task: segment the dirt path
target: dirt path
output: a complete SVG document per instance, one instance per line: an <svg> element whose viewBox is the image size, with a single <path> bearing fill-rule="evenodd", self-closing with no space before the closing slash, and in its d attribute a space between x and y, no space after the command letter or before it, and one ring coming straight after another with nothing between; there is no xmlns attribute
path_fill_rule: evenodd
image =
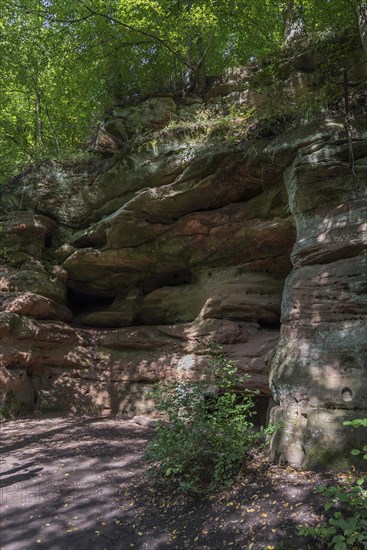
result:
<svg viewBox="0 0 367 550"><path fill-rule="evenodd" d="M297 536L297 526L318 521L322 508L312 490L321 482L328 483L328 476L302 473L292 469L269 464L261 457L255 458L250 468L231 491L199 501L164 495L151 486L142 457L147 441L154 435L154 430L137 425L133 421L102 419L49 418L11 421L0 425L2 446L0 483L1 497L1 550L110 550L119 549L152 550L164 548L189 549L246 549L250 550L316 548L315 543L307 542Z"/></svg>

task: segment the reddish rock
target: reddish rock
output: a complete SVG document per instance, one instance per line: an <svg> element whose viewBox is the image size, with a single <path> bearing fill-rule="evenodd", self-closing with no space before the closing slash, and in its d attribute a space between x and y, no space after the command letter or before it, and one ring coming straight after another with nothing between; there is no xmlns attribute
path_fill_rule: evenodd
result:
<svg viewBox="0 0 367 550"><path fill-rule="evenodd" d="M366 358L366 239L367 125L361 116L353 120L352 142L354 165L350 166L350 150L343 119L310 124L282 132L277 138L234 145L218 142L218 135L210 137L204 123L199 137L188 140L184 125L203 107L202 102L178 102L167 96L112 113L100 128L95 147L111 153L125 137L126 128L139 120L146 129L164 128L157 143L145 144L136 150L118 152L112 159L78 166L64 166L55 162L41 163L3 187L0 199L1 245L0 250L0 374L3 385L2 403L31 407L40 402L70 411L107 414L142 413L155 407L146 391L156 382L168 379L202 379L209 365L208 343L220 343L229 357L238 361L241 371L250 375L248 386L259 390L266 402L272 392L275 404L270 415L283 423L272 442L272 456L306 467L338 464L349 455L349 433L342 420L367 416ZM227 101L266 102L266 97L251 89L248 73L218 83L219 89L228 91ZM182 115L182 136L167 126L168 121ZM296 82L286 66L284 77L297 98ZM307 55L297 60L299 72L302 65L319 66Z"/></svg>

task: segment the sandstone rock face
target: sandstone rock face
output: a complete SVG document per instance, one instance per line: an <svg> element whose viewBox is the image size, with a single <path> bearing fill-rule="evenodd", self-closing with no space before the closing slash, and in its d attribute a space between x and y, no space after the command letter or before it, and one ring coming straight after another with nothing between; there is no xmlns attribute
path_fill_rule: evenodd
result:
<svg viewBox="0 0 367 550"><path fill-rule="evenodd" d="M251 375L249 386L260 390L266 401L270 396L265 359L276 343L279 335L280 304L285 277L291 269L290 253L295 239L294 219L287 210L281 165L271 166L270 158L262 166L248 151L209 140L205 142L169 142L130 154L122 151L100 166L87 167L76 174L54 164L39 167L10 184L1 194L2 235L0 292L1 346L0 361L4 380L3 401L15 400L29 406L38 403L74 411L106 413L140 413L151 411L153 406L146 393L152 383L171 378L200 378L205 375L209 359L207 346L211 342L221 343L231 358L238 359L240 368ZM197 100L191 103L187 100L179 106L185 119L201 107ZM259 158L263 158L265 143L259 145Z"/></svg>
<svg viewBox="0 0 367 550"><path fill-rule="evenodd" d="M247 101L248 106L257 102L250 84L250 75L245 73L215 84L204 99L161 96L132 107L117 108L102 122L91 149L108 155L101 161L78 166L63 166L55 162L40 164L7 184L0 193L0 370L2 403L56 408L77 413L110 414L144 414L155 409L148 392L151 384L168 379L201 379L208 369L208 343L220 343L228 357L237 360L241 371L250 374L249 387L260 390L260 400L275 403L270 416L283 425L272 440L272 456L306 467L343 462L357 443L342 423L345 419L367 416L366 355L366 238L367 126L363 117L354 117L352 135L353 163L342 117L284 131L278 137L237 144L202 133L185 135L187 125L198 121L209 104ZM159 139L128 149L129 140L150 129L163 129ZM297 60L298 72L313 72L320 62L313 52ZM175 120L182 130L171 131Z"/></svg>
<svg viewBox="0 0 367 550"><path fill-rule="evenodd" d="M342 425L343 420L367 417L367 260L366 256L367 232L366 216L367 212L367 125L357 125L353 148L355 156L354 175L347 163L349 156L348 145L337 130L300 147L294 160L284 173L290 208L296 220L297 238L292 254L294 269L287 279L282 302L281 337L269 360L271 386L274 398L280 404L272 410L272 417L285 423L273 440L273 451L274 456L308 468L347 464L350 450L358 444L359 434ZM277 144L273 143L272 148L276 153Z"/></svg>
<svg viewBox="0 0 367 550"><path fill-rule="evenodd" d="M113 153L118 149L130 138L138 133L152 128L157 129L162 128L168 124L169 122L178 118L176 112L176 104L171 96L162 96L147 100L134 107L129 107L123 108L115 107L106 119L100 124L95 141L92 147L93 151Z"/></svg>

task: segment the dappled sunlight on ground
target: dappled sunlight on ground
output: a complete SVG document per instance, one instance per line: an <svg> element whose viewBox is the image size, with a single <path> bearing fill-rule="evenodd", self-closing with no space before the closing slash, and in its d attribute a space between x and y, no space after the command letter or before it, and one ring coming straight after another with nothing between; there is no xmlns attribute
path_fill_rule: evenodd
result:
<svg viewBox="0 0 367 550"><path fill-rule="evenodd" d="M189 549L250 548L254 549L275 548L282 542L282 548L316 548L315 543L310 544L297 536L297 527L306 523L317 523L321 512L320 501L312 492L319 482L327 480L326 474L310 474L268 463L263 455L253 455L243 476L232 490L200 500L167 493L150 482L142 456L147 442L154 435L154 430L137 425L133 421L119 419L54 417L38 419L23 419L0 424L3 445L2 449L0 482L2 527L1 548L6 550L41 549L64 550L75 549L155 549L166 548Z"/></svg>

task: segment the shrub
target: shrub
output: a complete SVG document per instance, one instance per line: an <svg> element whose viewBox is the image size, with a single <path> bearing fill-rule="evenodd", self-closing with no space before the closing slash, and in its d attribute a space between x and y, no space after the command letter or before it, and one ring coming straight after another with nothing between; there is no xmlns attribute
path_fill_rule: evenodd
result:
<svg viewBox="0 0 367 550"><path fill-rule="evenodd" d="M15 419L15 418L19 417L22 411L23 405L10 391L6 397L6 400L0 403L0 421L9 420Z"/></svg>
<svg viewBox="0 0 367 550"><path fill-rule="evenodd" d="M344 484L330 487L320 486L317 491L321 493L330 499L324 504L325 511L333 510L333 514L321 525L314 527L302 527L299 532L302 535L315 537L320 539L328 544L328 548L335 550L360 549L367 549L367 476L363 475L356 480L348 478ZM367 419L361 419L352 421L344 422L344 425L348 425L356 428L362 426L367 428ZM367 445L364 445L362 450L356 449L352 450L353 455L363 454L363 459L367 461Z"/></svg>
<svg viewBox="0 0 367 550"><path fill-rule="evenodd" d="M212 492L231 485L243 467L250 447L256 442L264 441L266 434L273 433L273 428L265 428L255 431L251 418L254 413L254 396L257 392L247 389L238 394L236 387L240 381L244 383L246 376L238 377L238 369L235 362L226 359L221 350L216 349L210 364L212 371L202 382L176 382L159 386L154 395L158 410L164 413L168 422L159 421L155 438L147 447L146 458L150 465L150 470L154 477L171 487L187 493L198 494ZM213 385L214 380L216 392Z"/></svg>

